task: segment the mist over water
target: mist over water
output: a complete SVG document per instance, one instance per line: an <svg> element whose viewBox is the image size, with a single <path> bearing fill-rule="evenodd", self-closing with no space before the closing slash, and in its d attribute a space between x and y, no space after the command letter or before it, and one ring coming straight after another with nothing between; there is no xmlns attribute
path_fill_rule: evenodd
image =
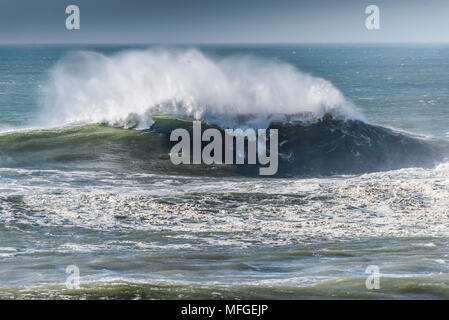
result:
<svg viewBox="0 0 449 320"><path fill-rule="evenodd" d="M73 52L60 61L52 68L49 83L44 87L45 109L42 120L52 126L70 123L103 123L125 126L129 123L137 123L139 128L145 128L151 125L150 115L170 115L217 122L228 125L234 124L239 116L252 115L250 125L268 126L272 115L295 115L307 113L320 118L328 111L338 118L352 118L361 117L352 105L332 83L324 79L305 74L293 66L287 63L249 55L222 57L206 55L195 49L160 49L155 48L144 50L129 50L111 55L90 51Z"/></svg>

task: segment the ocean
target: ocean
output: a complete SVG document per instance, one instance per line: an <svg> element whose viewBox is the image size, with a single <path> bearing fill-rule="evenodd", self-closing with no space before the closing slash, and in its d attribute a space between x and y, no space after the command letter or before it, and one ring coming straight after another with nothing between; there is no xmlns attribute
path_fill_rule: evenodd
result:
<svg viewBox="0 0 449 320"><path fill-rule="evenodd" d="M0 46L0 299L360 299L449 298L449 129L449 46L436 45L299 45L102 46L86 45ZM170 130L196 119L223 128L276 128L279 132L279 170L275 176L259 176L254 165L175 165L170 162Z"/></svg>

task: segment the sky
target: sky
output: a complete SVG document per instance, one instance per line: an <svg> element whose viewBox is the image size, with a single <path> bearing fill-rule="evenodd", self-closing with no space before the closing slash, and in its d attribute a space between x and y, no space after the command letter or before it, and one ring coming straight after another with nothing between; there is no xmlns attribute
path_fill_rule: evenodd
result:
<svg viewBox="0 0 449 320"><path fill-rule="evenodd" d="M0 0L0 44L77 43L153 43L164 44L187 43L378 43L399 43L422 42L449 43L449 0L244 0L33 0ZM377 5L380 10L380 30L368 30L365 26L365 8L369 5ZM73 4L80 8L80 30L66 30L65 21L68 16L65 12L66 7Z"/></svg>

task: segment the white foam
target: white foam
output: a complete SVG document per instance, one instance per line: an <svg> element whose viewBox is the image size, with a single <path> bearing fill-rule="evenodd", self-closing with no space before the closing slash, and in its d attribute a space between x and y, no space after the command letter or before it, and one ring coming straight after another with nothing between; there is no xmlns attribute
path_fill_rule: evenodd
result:
<svg viewBox="0 0 449 320"><path fill-rule="evenodd" d="M159 114L210 120L231 121L238 115L250 114L259 116L252 122L267 125L267 115L285 114L311 113L319 117L330 109L336 117L359 118L360 116L353 106L331 82L302 73L293 66L285 63L248 56L242 57L212 58L194 49L153 49L143 50L129 50L110 56L95 52L85 51L72 53L55 65L51 71L49 83L44 88L44 110L41 120L45 125L58 126L70 123L95 123L102 122L115 125L147 127L151 125L150 115Z"/></svg>

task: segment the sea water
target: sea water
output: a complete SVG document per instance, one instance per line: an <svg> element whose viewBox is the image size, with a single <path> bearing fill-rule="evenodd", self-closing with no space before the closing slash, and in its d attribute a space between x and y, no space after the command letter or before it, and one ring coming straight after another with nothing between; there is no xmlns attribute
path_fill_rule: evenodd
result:
<svg viewBox="0 0 449 320"><path fill-rule="evenodd" d="M170 48L134 46L1 46L0 56L0 298L192 298L449 298L449 165L445 159L449 122L449 47L425 45L273 45L193 46ZM223 122L223 126L267 127L273 114L314 113L318 118L330 110L339 122L307 150L297 150L288 172L270 179L227 167L188 169L168 165L167 142L153 127L152 113ZM366 282L373 265L379 269L379 289L370 289ZM71 274L74 265L80 273L79 287L66 284ZM409 152L399 142L409 139L420 145ZM236 114L252 114L250 121L238 121ZM302 142L303 128L290 137ZM356 161L361 149L365 165ZM331 135L335 128L343 133L338 138ZM301 128L314 124L302 119ZM314 161L300 158L301 151ZM337 152L353 152L350 158ZM310 133L305 142L315 141ZM374 140L378 144L371 150L369 146ZM338 166L344 158L348 166ZM345 126L355 120L356 127Z"/></svg>

